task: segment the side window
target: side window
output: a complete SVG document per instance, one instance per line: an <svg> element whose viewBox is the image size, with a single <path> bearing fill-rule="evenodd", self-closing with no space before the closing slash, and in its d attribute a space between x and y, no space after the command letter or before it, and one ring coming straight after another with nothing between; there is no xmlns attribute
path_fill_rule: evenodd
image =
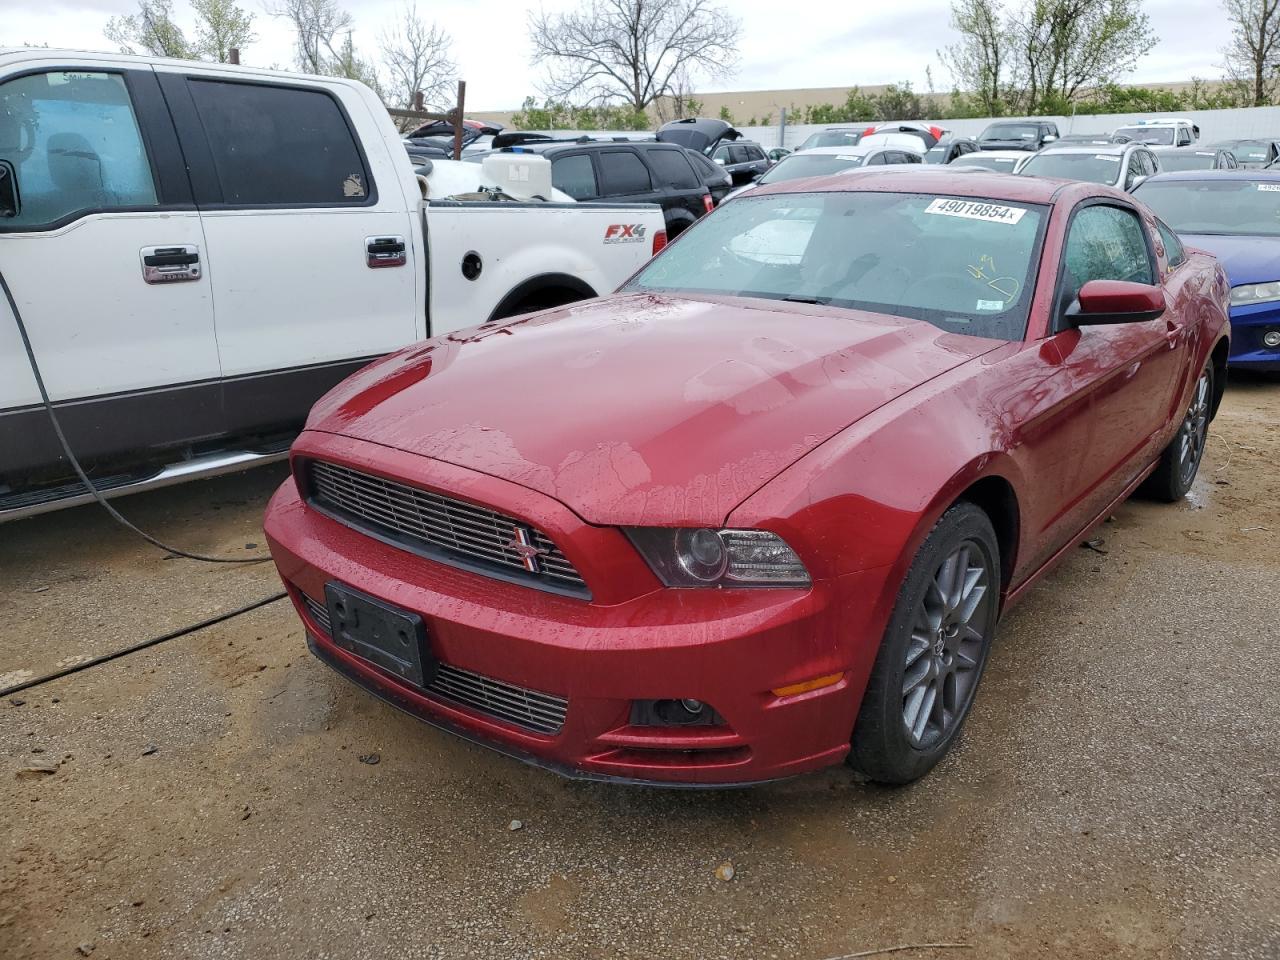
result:
<svg viewBox="0 0 1280 960"><path fill-rule="evenodd" d="M766 158L761 148L754 146L747 148L750 158L754 162L764 161Z"/></svg>
<svg viewBox="0 0 1280 960"><path fill-rule="evenodd" d="M1140 151L1135 150L1130 153L1127 165L1127 169L1124 182L1125 189L1129 189L1132 185L1136 177L1143 175L1143 171Z"/></svg>
<svg viewBox="0 0 1280 960"><path fill-rule="evenodd" d="M713 160L722 161L726 164L730 162L730 149L728 145L722 145L716 149L713 155Z"/></svg>
<svg viewBox="0 0 1280 960"><path fill-rule="evenodd" d="M1154 153L1146 152L1144 155L1144 160L1147 176L1153 175L1159 172L1159 164L1158 159Z"/></svg>
<svg viewBox="0 0 1280 960"><path fill-rule="evenodd" d="M197 113L208 138L213 163L226 205L361 205L367 203L373 187L355 139L336 101L325 92L259 84L188 79L188 85ZM293 157L297 162L281 162L282 157Z"/></svg>
<svg viewBox="0 0 1280 960"><path fill-rule="evenodd" d="M1064 265L1058 303L1060 312L1066 309L1076 298L1082 285L1092 280L1120 280L1149 284L1153 283L1153 268L1139 217L1131 210L1099 204L1094 204L1079 210L1073 218L1064 248Z"/></svg>
<svg viewBox="0 0 1280 960"><path fill-rule="evenodd" d="M738 164L750 162L751 158L746 147L739 145L732 145L730 148L731 163Z"/></svg>
<svg viewBox="0 0 1280 960"><path fill-rule="evenodd" d="M652 190L652 183L647 169L636 153L629 150L603 152L599 156L603 196L613 196L647 192Z"/></svg>
<svg viewBox="0 0 1280 960"><path fill-rule="evenodd" d="M886 153L883 151L872 154L864 163L865 166L878 165L884 165L887 161Z"/></svg>
<svg viewBox="0 0 1280 960"><path fill-rule="evenodd" d="M18 216L0 222L0 228L9 231L46 227L88 211L157 206L158 198L149 161L123 77L112 73L58 71L25 76L0 84L0 158L13 164L21 204Z"/></svg>
<svg viewBox="0 0 1280 960"><path fill-rule="evenodd" d="M903 161L909 164L914 163L918 164L922 162L922 158L919 154L912 152L905 152L901 155Z"/></svg>
<svg viewBox="0 0 1280 960"><path fill-rule="evenodd" d="M554 159L552 163L552 173L553 187L567 194L577 200L587 200L597 198L599 193L594 169L590 155L578 154Z"/></svg>
<svg viewBox="0 0 1280 960"><path fill-rule="evenodd" d="M646 151L646 155L658 179L665 185L679 189L693 189L701 186L701 182L683 151L678 149L654 149Z"/></svg>
<svg viewBox="0 0 1280 960"><path fill-rule="evenodd" d="M1180 146L1188 145L1192 143L1192 137L1189 128L1179 125L1177 129L1177 144Z"/></svg>
<svg viewBox="0 0 1280 960"><path fill-rule="evenodd" d="M1172 230L1161 221L1157 220L1156 225L1166 252L1166 259L1170 270L1174 269L1183 263L1186 259L1185 252L1180 240Z"/></svg>

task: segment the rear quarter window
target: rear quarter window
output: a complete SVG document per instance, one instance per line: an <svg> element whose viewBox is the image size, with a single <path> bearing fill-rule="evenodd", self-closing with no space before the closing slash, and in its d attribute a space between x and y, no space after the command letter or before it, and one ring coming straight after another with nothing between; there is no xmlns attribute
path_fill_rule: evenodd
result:
<svg viewBox="0 0 1280 960"><path fill-rule="evenodd" d="M653 149L646 151L646 156L654 172L656 178L661 184L680 189L691 189L701 186L701 182L683 151L675 149Z"/></svg>
<svg viewBox="0 0 1280 960"><path fill-rule="evenodd" d="M339 104L326 92L270 85L189 78L188 85L197 114L206 134L216 174L226 205L362 205L370 202L374 188L356 141ZM281 157L299 158L297 163L282 162Z"/></svg>

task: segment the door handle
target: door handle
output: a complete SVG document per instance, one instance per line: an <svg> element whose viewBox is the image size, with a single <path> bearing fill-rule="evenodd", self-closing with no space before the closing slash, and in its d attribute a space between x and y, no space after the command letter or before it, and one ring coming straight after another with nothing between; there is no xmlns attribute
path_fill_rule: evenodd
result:
<svg viewBox="0 0 1280 960"><path fill-rule="evenodd" d="M379 268L404 266L407 262L407 249L404 237L400 236L386 236L382 237L365 237L366 263L369 268Z"/></svg>
<svg viewBox="0 0 1280 960"><path fill-rule="evenodd" d="M162 284L198 280L201 275L200 261L198 247L193 245L143 247L140 252L144 281L149 284Z"/></svg>

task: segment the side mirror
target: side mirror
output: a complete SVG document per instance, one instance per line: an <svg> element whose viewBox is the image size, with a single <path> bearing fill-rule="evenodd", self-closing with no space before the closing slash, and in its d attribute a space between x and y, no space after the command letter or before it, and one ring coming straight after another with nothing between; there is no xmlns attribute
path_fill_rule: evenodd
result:
<svg viewBox="0 0 1280 960"><path fill-rule="evenodd" d="M1128 191L1133 191L1148 179L1148 175L1139 175L1132 178L1127 188Z"/></svg>
<svg viewBox="0 0 1280 960"><path fill-rule="evenodd" d="M1075 326L1143 322L1158 319L1167 310L1164 294L1160 287L1127 281L1107 280L1093 280L1084 284L1077 295L1077 300L1068 311L1068 317Z"/></svg>
<svg viewBox="0 0 1280 960"><path fill-rule="evenodd" d="M1046 134L1042 139L1043 143L1048 144L1056 141L1059 139L1057 135L1051 134Z"/></svg>
<svg viewBox="0 0 1280 960"><path fill-rule="evenodd" d="M0 218L6 219L16 217L20 210L20 204L15 169L9 161L0 160Z"/></svg>

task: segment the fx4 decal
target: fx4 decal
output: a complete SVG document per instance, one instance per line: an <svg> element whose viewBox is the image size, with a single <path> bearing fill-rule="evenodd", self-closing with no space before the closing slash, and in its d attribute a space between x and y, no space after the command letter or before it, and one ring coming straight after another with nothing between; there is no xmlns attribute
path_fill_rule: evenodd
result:
<svg viewBox="0 0 1280 960"><path fill-rule="evenodd" d="M611 224L606 229L603 243L609 244L642 242L645 238L646 228L643 224Z"/></svg>

